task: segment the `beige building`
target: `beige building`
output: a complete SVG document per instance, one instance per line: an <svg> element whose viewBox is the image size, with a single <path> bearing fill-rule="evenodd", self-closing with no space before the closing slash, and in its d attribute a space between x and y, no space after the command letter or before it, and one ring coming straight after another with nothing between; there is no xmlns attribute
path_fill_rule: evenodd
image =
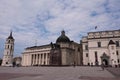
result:
<svg viewBox="0 0 120 80"><path fill-rule="evenodd" d="M107 66L111 65L112 66L119 65L120 63L120 30L114 30L112 31L106 31L94 32L90 32L89 31L88 36L83 37L82 40L83 56L83 65L101 65L102 63L106 65Z"/></svg>
<svg viewBox="0 0 120 80"><path fill-rule="evenodd" d="M60 65L58 66L63 65L74 65L72 64L78 65L82 65L82 59L81 48L80 44L76 43L77 42L72 41L65 35L65 31L62 31L60 36L57 38L56 43L53 44L53 43L47 45L37 46L30 47L26 48L24 52L22 54L22 66L32 66L37 65L35 66L40 65L58 65L56 66Z"/></svg>

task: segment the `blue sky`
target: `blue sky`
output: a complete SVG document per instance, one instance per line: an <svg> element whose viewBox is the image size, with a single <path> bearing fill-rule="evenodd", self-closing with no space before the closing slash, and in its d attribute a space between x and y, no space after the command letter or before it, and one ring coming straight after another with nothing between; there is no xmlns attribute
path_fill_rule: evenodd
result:
<svg viewBox="0 0 120 80"><path fill-rule="evenodd" d="M120 29L120 0L0 0L0 57L2 57L4 49L5 38L6 39L9 35L11 29L13 31L13 35L15 39L15 46L14 55L16 56L21 54L24 50L24 48L35 45L35 41L37 40L37 45L49 44L51 42L55 42L60 33L63 28L66 32L66 35L72 40L79 43L81 37L87 35L87 32L96 31L109 30L113 30ZM99 27L95 30L94 28L95 26Z"/></svg>

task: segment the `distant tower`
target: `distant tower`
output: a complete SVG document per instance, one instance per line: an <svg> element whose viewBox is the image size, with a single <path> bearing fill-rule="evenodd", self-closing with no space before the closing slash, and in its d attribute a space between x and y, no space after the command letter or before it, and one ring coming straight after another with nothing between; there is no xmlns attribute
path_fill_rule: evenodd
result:
<svg viewBox="0 0 120 80"><path fill-rule="evenodd" d="M14 39L12 35L12 30L8 38L6 39L4 52L3 59L2 66L12 66L13 61L13 57L14 47Z"/></svg>

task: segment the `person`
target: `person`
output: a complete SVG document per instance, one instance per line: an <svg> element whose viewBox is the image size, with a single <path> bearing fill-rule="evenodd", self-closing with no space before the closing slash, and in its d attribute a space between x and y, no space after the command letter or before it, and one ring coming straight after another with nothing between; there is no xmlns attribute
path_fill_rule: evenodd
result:
<svg viewBox="0 0 120 80"><path fill-rule="evenodd" d="M14 63L13 61L13 67L17 66L16 65L15 61Z"/></svg>
<svg viewBox="0 0 120 80"><path fill-rule="evenodd" d="M75 66L75 61L73 64L74 69L76 65Z"/></svg>
<svg viewBox="0 0 120 80"><path fill-rule="evenodd" d="M93 63L91 63L91 67L93 67Z"/></svg>
<svg viewBox="0 0 120 80"><path fill-rule="evenodd" d="M104 64L102 62L101 67L103 71L104 69Z"/></svg>

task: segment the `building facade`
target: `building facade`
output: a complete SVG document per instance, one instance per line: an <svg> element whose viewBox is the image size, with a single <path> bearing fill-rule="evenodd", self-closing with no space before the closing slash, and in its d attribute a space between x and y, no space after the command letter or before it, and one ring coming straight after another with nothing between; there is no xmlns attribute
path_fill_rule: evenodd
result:
<svg viewBox="0 0 120 80"><path fill-rule="evenodd" d="M69 41L71 40L65 35L65 31L62 31L60 36L57 38L56 43L51 43L47 45L37 46L30 47L26 48L24 52L22 54L22 66L32 66L37 65L35 66L44 65L54 65L58 66L67 65L82 65L82 61L81 56L82 55L80 50L81 50L80 44L77 43L73 41Z"/></svg>
<svg viewBox="0 0 120 80"><path fill-rule="evenodd" d="M120 65L120 30L115 30L111 31L107 31L93 32L89 32L87 36L83 37L81 43L82 43L83 55L83 65L99 65L103 64L107 66L111 66Z"/></svg>
<svg viewBox="0 0 120 80"><path fill-rule="evenodd" d="M17 67L21 66L21 64L22 58L20 57L15 57L13 58L14 66L19 66Z"/></svg>
<svg viewBox="0 0 120 80"><path fill-rule="evenodd" d="M49 65L49 53L50 55L51 46L49 45L43 45L41 46L35 46L26 48L24 52L22 54L22 66L31 66L44 65Z"/></svg>
<svg viewBox="0 0 120 80"><path fill-rule="evenodd" d="M2 64L2 66L12 66L13 62L13 58L14 46L14 39L12 35L12 32L11 32L9 37L6 39L4 52Z"/></svg>

